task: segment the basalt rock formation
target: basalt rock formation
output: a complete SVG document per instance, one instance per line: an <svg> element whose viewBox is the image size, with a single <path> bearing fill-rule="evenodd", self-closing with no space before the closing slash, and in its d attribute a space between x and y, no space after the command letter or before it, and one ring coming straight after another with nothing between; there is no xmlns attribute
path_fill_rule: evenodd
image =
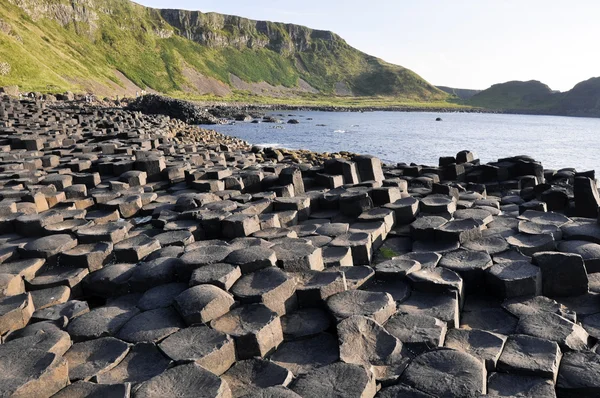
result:
<svg viewBox="0 0 600 398"><path fill-rule="evenodd" d="M470 150L442 158L437 166L406 164L387 165L369 155L327 154L255 148L240 140L191 126L164 115L150 115L74 102L16 101L4 96L0 102L0 365L0 396L69 397L73 396L158 397L257 397L507 397L591 397L600 395L600 320L600 226L596 218L600 202L593 171L549 170L527 156L514 156L483 165Z"/></svg>

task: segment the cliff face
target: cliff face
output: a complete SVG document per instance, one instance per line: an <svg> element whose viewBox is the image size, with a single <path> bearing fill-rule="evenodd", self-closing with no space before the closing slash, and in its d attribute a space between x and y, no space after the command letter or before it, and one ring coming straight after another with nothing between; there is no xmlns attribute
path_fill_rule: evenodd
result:
<svg viewBox="0 0 600 398"><path fill-rule="evenodd" d="M49 91L67 89L77 91L99 91L108 87L114 91L126 86L154 90L169 94L192 94L282 96L312 94L368 96L390 96L413 101L445 100L448 96L411 71L399 66L389 64L354 49L335 33L295 25L253 20L236 16L169 9L160 10L144 7L126 0L0 0L0 63L7 63L11 71L0 76L0 86L16 84L27 90Z"/></svg>
<svg viewBox="0 0 600 398"><path fill-rule="evenodd" d="M226 47L233 47L238 49L251 48L249 49L264 48L283 54L288 54L309 50L314 38L327 42L338 41L345 43L341 38L331 32L314 30L299 25L275 23L266 21L256 21L236 16L213 13L204 13L196 11L188 11L168 9L158 11L164 20L176 29L179 35L203 45L219 48Z"/></svg>

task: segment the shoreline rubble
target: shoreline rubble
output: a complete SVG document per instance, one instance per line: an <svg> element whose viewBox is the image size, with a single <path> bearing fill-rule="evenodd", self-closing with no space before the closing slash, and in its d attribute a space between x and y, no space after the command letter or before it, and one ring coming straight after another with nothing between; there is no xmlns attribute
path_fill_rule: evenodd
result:
<svg viewBox="0 0 600 398"><path fill-rule="evenodd" d="M1 97L0 108L0 370L0 396L66 397L96 395L122 397L204 396L209 397L506 397L600 396L600 250L599 197L594 171L548 170L529 156L513 156L483 165L471 151L440 157L438 165L384 164L374 156L346 153L328 154L255 147L243 141L194 126L168 116L71 103L49 103Z"/></svg>

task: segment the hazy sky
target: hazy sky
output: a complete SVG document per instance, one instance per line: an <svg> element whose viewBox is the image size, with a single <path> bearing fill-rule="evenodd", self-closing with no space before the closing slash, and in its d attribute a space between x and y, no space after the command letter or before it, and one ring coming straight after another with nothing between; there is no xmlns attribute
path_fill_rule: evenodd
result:
<svg viewBox="0 0 600 398"><path fill-rule="evenodd" d="M351 45L365 52L411 69L432 83L460 88L484 89L492 84L512 80L540 80L555 90L567 91L580 81L600 75L600 53L597 42L600 35L600 0L395 0L251 0L137 0L138 3L157 8L176 8L233 14L250 18L301 24L314 28L335 31Z"/></svg>

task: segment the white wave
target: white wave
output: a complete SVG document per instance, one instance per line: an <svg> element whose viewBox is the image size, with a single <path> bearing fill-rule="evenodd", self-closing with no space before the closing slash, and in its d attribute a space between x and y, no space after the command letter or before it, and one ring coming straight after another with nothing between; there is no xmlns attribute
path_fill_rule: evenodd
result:
<svg viewBox="0 0 600 398"><path fill-rule="evenodd" d="M344 130L335 130L334 133L345 133L348 131Z"/></svg>
<svg viewBox="0 0 600 398"><path fill-rule="evenodd" d="M272 148L276 148L281 146L281 144L277 143L263 143L259 144L254 145L261 148L271 147Z"/></svg>

